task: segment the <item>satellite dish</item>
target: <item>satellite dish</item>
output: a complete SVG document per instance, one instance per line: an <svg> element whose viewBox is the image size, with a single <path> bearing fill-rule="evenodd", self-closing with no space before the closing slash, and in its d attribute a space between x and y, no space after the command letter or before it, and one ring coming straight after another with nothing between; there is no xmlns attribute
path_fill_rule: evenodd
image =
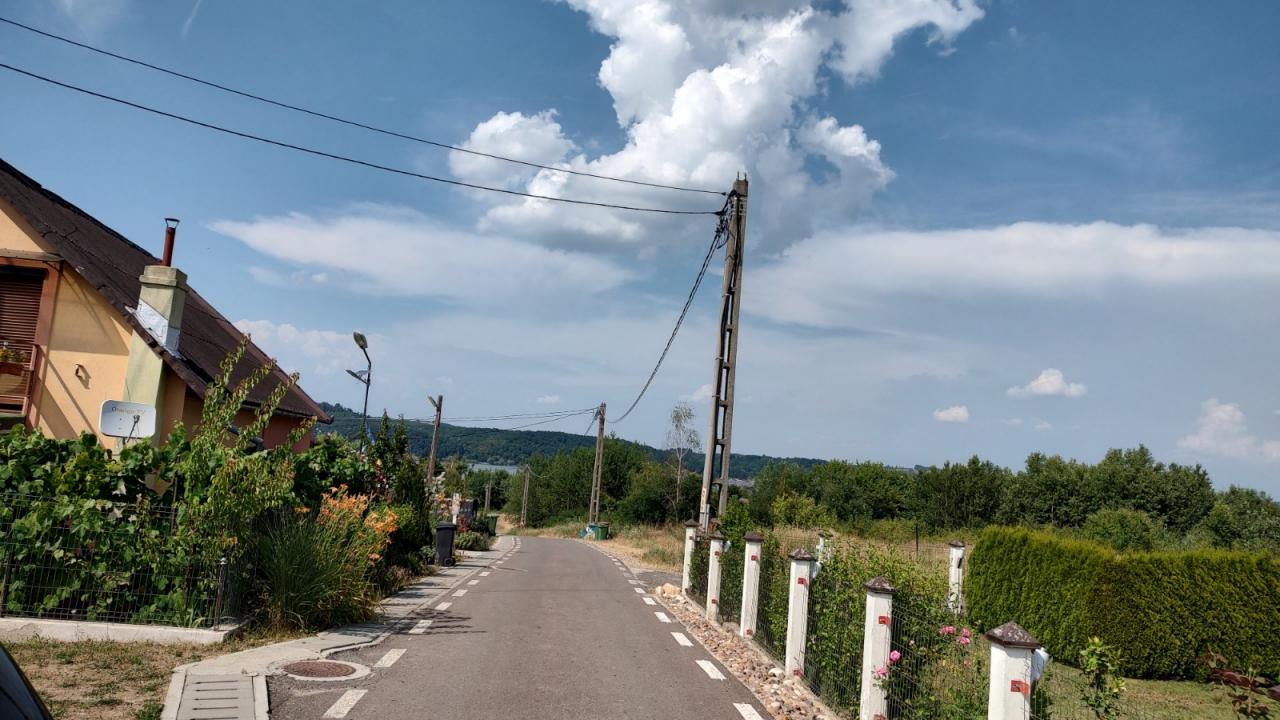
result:
<svg viewBox="0 0 1280 720"><path fill-rule="evenodd" d="M156 411L154 407L140 403L107 400L102 403L99 427L101 433L106 436L130 439L152 437L156 431Z"/></svg>

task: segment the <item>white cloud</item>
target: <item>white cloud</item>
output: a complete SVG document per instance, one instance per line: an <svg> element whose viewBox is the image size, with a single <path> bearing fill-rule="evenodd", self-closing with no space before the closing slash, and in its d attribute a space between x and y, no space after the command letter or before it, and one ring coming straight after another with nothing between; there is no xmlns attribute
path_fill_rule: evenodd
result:
<svg viewBox="0 0 1280 720"><path fill-rule="evenodd" d="M248 266L247 271L254 280L265 285L280 287L300 287L310 285L323 285L329 281L329 273L322 272L295 271L287 274L271 269L258 266Z"/></svg>
<svg viewBox="0 0 1280 720"><path fill-rule="evenodd" d="M866 307L884 297L896 295L962 298L1003 295L1072 299L1135 286L1147 288L1203 288L1210 284L1280 280L1280 232L1226 227L1214 228L1164 229L1149 225L1121 225L1103 222L1078 225L1026 222L989 228L918 231L892 231L853 227L822 232L787 249L778 262L759 268L751 277L757 300L752 309L778 321L836 328L864 321Z"/></svg>
<svg viewBox="0 0 1280 720"><path fill-rule="evenodd" d="M311 268L299 276L311 282L337 282L367 294L429 296L482 303L502 303L518 297L527 302L541 297L592 294L615 288L630 279L631 273L615 263L581 253L557 250L490 234L457 231L415 211L381 206L360 206L345 214L321 219L300 213L250 220L213 222L212 230L236 239L270 257ZM285 283L296 276L250 269L259 281Z"/></svg>
<svg viewBox="0 0 1280 720"><path fill-rule="evenodd" d="M1038 418L1033 420L1033 428L1038 431L1046 431L1051 430L1054 426L1049 422Z"/></svg>
<svg viewBox="0 0 1280 720"><path fill-rule="evenodd" d="M971 417L967 406L962 405L958 405L942 409L936 410L931 414L935 421L946 423L967 423Z"/></svg>
<svg viewBox="0 0 1280 720"><path fill-rule="evenodd" d="M290 323L278 323L263 319L241 319L232 323L242 332L249 334L257 345L277 360L282 367L290 371L314 371L320 374L328 374L338 372L347 367L363 366L364 360L354 343L350 333L327 330L315 330L301 329ZM377 335L371 338L371 347L376 350L379 344Z"/></svg>
<svg viewBox="0 0 1280 720"><path fill-rule="evenodd" d="M1196 431L1178 441L1178 447L1194 452L1237 459L1250 459L1271 462L1280 461L1280 441L1261 441L1249 431L1246 416L1238 404L1221 402L1215 398L1210 398L1202 403Z"/></svg>
<svg viewBox="0 0 1280 720"><path fill-rule="evenodd" d="M1016 417L1012 418L1001 419L1001 423L1013 427L1018 427L1023 425L1023 418Z"/></svg>
<svg viewBox="0 0 1280 720"><path fill-rule="evenodd" d="M1025 385L1009 388L1007 394L1013 397L1049 396L1061 396L1071 398L1082 397L1087 391L1085 384L1067 382L1061 370L1054 368L1049 368L1044 370L1034 379Z"/></svg>
<svg viewBox="0 0 1280 720"><path fill-rule="evenodd" d="M814 113L808 102L822 92L824 67L834 70L848 83L874 76L892 53L894 42L916 28L929 28L932 42L947 42L983 15L971 0L918 0L908 3L879 0L858 0L832 10L813 0L763 0L752 2L645 0L568 0L570 5L586 14L593 29L614 39L608 56L602 61L597 79L612 98L618 123L626 132L627 142L619 151L594 157L580 154L562 159L573 170L665 183L725 190L740 170L769 183L769 192L752 205L753 242L778 249L806 235L817 222L854 216L893 175L880 158L880 147L861 126ZM589 208L550 208L547 201L487 198L492 203L480 226L520 233L557 246L608 245L646 240L669 243L685 239L690 227L688 220L648 218L641 225L634 215ZM714 210L715 198L639 188L543 171L529 177L522 188L531 192L664 207ZM512 124L510 113L500 113L476 127L488 146L501 147L507 132L523 140L536 125L539 141L558 162L570 145L545 113ZM811 172L812 158L834 170L828 174Z"/></svg>
<svg viewBox="0 0 1280 720"><path fill-rule="evenodd" d="M710 383L706 383L697 388L691 395L687 396L687 399L693 402L704 402L708 400L712 397L713 389Z"/></svg>
<svg viewBox="0 0 1280 720"><path fill-rule="evenodd" d="M548 110L527 117L519 112L500 112L478 125L461 147L471 150L519 159L543 165L554 165L561 162L574 148L574 144L563 136L560 125L555 121L556 111ZM460 178L473 183L506 187L515 187L536 175L537 169L452 150L449 154L449 165L452 172Z"/></svg>
<svg viewBox="0 0 1280 720"><path fill-rule="evenodd" d="M54 0L54 5L86 35L95 36L101 34L132 8L132 0Z"/></svg>
<svg viewBox="0 0 1280 720"><path fill-rule="evenodd" d="M561 403L561 397L556 394L541 395L536 399L536 403L544 405L557 405Z"/></svg>

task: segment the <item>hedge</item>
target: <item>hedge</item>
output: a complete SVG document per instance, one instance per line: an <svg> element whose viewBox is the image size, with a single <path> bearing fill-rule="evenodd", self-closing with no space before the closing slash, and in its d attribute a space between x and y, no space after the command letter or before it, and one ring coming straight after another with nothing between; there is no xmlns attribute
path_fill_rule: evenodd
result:
<svg viewBox="0 0 1280 720"><path fill-rule="evenodd" d="M1203 658L1208 651L1223 655L1232 667L1274 676L1280 673L1280 645L1275 636L1280 624L1280 557L1225 550L1120 554L1102 546L1023 529L995 527L984 530L970 557L964 591L971 620L984 629L1012 620L1029 630L1057 660L1073 664L1091 635L1120 649L1122 674L1139 678L1192 678L1204 675Z"/></svg>

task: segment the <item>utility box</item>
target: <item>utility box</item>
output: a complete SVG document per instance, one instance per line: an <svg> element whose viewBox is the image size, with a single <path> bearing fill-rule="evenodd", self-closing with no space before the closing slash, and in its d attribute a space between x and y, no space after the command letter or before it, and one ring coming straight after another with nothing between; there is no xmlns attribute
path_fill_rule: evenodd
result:
<svg viewBox="0 0 1280 720"><path fill-rule="evenodd" d="M454 556L454 544L457 527L456 523L439 523L436 527L435 549L436 565L443 567L450 567L456 565L456 560Z"/></svg>

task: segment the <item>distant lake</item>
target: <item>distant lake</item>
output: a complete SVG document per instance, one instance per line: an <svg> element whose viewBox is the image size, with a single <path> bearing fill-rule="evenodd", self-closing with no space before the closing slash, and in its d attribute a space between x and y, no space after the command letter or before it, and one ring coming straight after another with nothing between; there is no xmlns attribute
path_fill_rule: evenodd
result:
<svg viewBox="0 0 1280 720"><path fill-rule="evenodd" d="M495 471L505 472L509 474L515 474L519 472L521 466L513 465L500 465L478 462L469 462L471 468L476 470Z"/></svg>

